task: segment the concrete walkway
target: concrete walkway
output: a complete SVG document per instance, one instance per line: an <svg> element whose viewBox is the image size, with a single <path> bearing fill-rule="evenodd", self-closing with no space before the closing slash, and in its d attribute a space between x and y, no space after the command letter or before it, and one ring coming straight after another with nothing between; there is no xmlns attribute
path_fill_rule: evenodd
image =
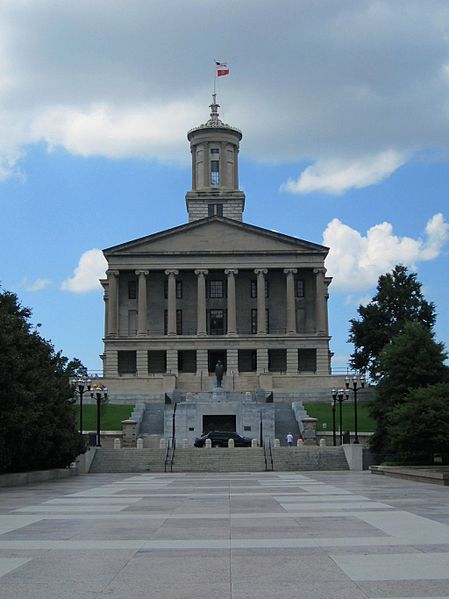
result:
<svg viewBox="0 0 449 599"><path fill-rule="evenodd" d="M376 476L369 473L331 472L298 473L90 475L66 480L0 490L0 599L126 599L278 598L351 599L374 598L449 598L449 488Z"/></svg>

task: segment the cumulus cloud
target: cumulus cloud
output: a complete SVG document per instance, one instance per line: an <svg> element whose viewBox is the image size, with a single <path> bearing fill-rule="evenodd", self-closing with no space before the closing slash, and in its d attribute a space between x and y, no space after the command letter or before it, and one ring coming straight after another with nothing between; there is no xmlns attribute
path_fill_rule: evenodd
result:
<svg viewBox="0 0 449 599"><path fill-rule="evenodd" d="M83 156L100 155L116 158L133 156L158 160L186 159L185 130L207 120L213 64L204 57L205 47L231 64L231 75L223 81L219 97L223 119L241 128L245 136L242 151L257 161L289 161L294 178L305 161L311 164L296 181L287 182L287 190L303 192L315 190L343 193L345 189L373 184L381 180L417 151L428 148L449 152L449 78L447 36L449 28L449 4L444 0L378 0L323 0L314 3L309 0L258 0L241 3L234 0L210 10L206 0L177 1L153 0L59 2L55 0L2 0L0 11L0 179L17 172L19 161L29 144L42 141ZM200 26L201 36L191 35Z"/></svg>
<svg viewBox="0 0 449 599"><path fill-rule="evenodd" d="M62 290L78 293L82 293L102 289L98 279L104 278L107 265L106 261L101 250L95 248L85 251L81 256L77 267L76 267L72 276L65 279L60 286Z"/></svg>
<svg viewBox="0 0 449 599"><path fill-rule="evenodd" d="M47 287L51 284L51 280L42 278L35 279L34 281L30 281L28 278L24 277L21 283L25 290L31 292L37 292Z"/></svg>
<svg viewBox="0 0 449 599"><path fill-rule="evenodd" d="M438 256L449 239L449 225L442 214L438 213L429 220L425 228L423 239L414 239L406 236L400 237L394 234L392 224L385 222L371 227L364 236L359 232L335 218L328 225L323 234L323 243L331 248L326 263L329 275L334 277L333 288L348 291L359 291L371 288L375 285L380 275L392 269L396 264L401 263L414 268L417 262L431 260Z"/></svg>
<svg viewBox="0 0 449 599"><path fill-rule="evenodd" d="M361 188L380 182L387 177L405 162L405 156L393 150L388 150L377 155L349 161L341 160L326 160L320 161L308 167L302 172L297 180L290 180L281 186L281 190L293 193L307 193L317 191L338 195L343 193L351 188Z"/></svg>

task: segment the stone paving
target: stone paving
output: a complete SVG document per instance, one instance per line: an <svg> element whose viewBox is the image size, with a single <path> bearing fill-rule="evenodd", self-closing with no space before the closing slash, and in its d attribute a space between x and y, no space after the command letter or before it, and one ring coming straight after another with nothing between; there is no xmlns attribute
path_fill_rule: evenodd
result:
<svg viewBox="0 0 449 599"><path fill-rule="evenodd" d="M358 473L344 472L310 472L302 473L89 475L65 480L0 490L0 599L4 599L197 598L244 599L279 598L350 599L375 598L449 598L449 488Z"/></svg>

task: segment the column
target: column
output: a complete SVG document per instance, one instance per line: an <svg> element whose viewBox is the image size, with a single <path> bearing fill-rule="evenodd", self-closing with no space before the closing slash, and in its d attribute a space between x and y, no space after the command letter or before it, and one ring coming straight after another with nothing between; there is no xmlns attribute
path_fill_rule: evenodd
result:
<svg viewBox="0 0 449 599"><path fill-rule="evenodd" d="M106 274L108 278L108 336L118 336L118 319L119 297L119 270L108 270Z"/></svg>
<svg viewBox="0 0 449 599"><path fill-rule="evenodd" d="M328 336L329 334L329 327L328 308L329 292L328 288L331 282L332 282L332 278L330 277L325 277L324 281L326 286L325 301L325 335Z"/></svg>
<svg viewBox="0 0 449 599"><path fill-rule="evenodd" d="M313 271L316 276L315 312L315 329L317 334L325 334L325 328L326 296L327 290L324 279L326 270L325 268L318 268Z"/></svg>
<svg viewBox="0 0 449 599"><path fill-rule="evenodd" d="M269 270L262 268L260 269L255 269L254 271L257 276L257 334L266 334L266 313L265 290L265 276Z"/></svg>
<svg viewBox="0 0 449 599"><path fill-rule="evenodd" d="M167 360L167 374L178 375L178 351L175 349L167 349L167 354L166 352Z"/></svg>
<svg viewBox="0 0 449 599"><path fill-rule="evenodd" d="M268 373L268 349L263 348L259 348L258 350L257 348L257 374L261 374Z"/></svg>
<svg viewBox="0 0 449 599"><path fill-rule="evenodd" d="M137 377L148 377L148 350L137 350L136 355Z"/></svg>
<svg viewBox="0 0 449 599"><path fill-rule="evenodd" d="M227 180L226 156L226 150L227 142L221 142L220 147L220 186L228 188L229 187L229 183Z"/></svg>
<svg viewBox="0 0 449 599"><path fill-rule="evenodd" d="M233 161L234 159L234 176L233 187L234 191L239 189L238 184L238 156L239 150L237 146L234 146Z"/></svg>
<svg viewBox="0 0 449 599"><path fill-rule="evenodd" d="M167 335L176 335L176 279L175 277L179 274L179 270L166 270L164 274L168 276L168 307L167 330Z"/></svg>
<svg viewBox="0 0 449 599"><path fill-rule="evenodd" d="M197 162L196 149L196 145L193 145L191 149L192 159L192 190L196 190L197 186Z"/></svg>
<svg viewBox="0 0 449 599"><path fill-rule="evenodd" d="M210 155L209 142L205 142L203 143L204 149L204 162L203 183L204 187L210 187Z"/></svg>
<svg viewBox="0 0 449 599"><path fill-rule="evenodd" d="M298 372L298 349L296 348L292 349L288 348L286 351L287 357L287 374L290 375L296 375Z"/></svg>
<svg viewBox="0 0 449 599"><path fill-rule="evenodd" d="M135 273L138 277L138 333L137 331L138 336L145 336L147 333L147 277L150 271L146 270L136 270Z"/></svg>
<svg viewBox="0 0 449 599"><path fill-rule="evenodd" d="M104 323L104 337L106 338L108 334L108 323L109 303L108 290L109 289L105 288L103 297L104 301L105 310Z"/></svg>
<svg viewBox="0 0 449 599"><path fill-rule="evenodd" d="M224 271L227 276L227 299L228 321L227 334L234 337L237 333L236 303L236 296L235 277L238 273L238 269L227 269Z"/></svg>
<svg viewBox="0 0 449 599"><path fill-rule="evenodd" d="M294 276L297 272L297 269L291 268L287 268L283 271L286 276L286 331L287 335L296 334L296 324L295 301L295 297Z"/></svg>
<svg viewBox="0 0 449 599"><path fill-rule="evenodd" d="M206 316L206 284L205 277L208 273L208 270L201 269L193 271L197 276L197 335L204 336L207 334Z"/></svg>

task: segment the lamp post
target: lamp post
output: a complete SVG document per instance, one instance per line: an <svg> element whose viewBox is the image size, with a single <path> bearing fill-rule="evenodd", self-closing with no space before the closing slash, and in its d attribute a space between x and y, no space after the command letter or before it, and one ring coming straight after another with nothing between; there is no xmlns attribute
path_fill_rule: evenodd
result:
<svg viewBox="0 0 449 599"><path fill-rule="evenodd" d="M94 388L91 392L91 398L95 398L97 407L97 418L96 443L96 447L101 447L100 423L101 417L101 402L107 399L108 395L107 387L102 386Z"/></svg>
<svg viewBox="0 0 449 599"><path fill-rule="evenodd" d="M366 380L364 375L361 375L359 380L356 375L352 377L352 388L350 388L350 378L346 375L345 380L346 389L352 391L354 395L354 421L355 429L354 444L359 444L358 433L358 427L357 404L357 394L358 390L365 387Z"/></svg>
<svg viewBox="0 0 449 599"><path fill-rule="evenodd" d="M337 393L336 389L332 389L332 400L331 404L332 412L333 434L333 446L336 446L336 403Z"/></svg>
<svg viewBox="0 0 449 599"><path fill-rule="evenodd" d="M91 380L87 378L82 379L78 379L75 383L77 386L77 391L79 395L80 399L79 420L80 436L82 439L83 433L83 394L87 391L91 391Z"/></svg>
<svg viewBox="0 0 449 599"><path fill-rule="evenodd" d="M332 395L333 403L332 401L333 413L333 421L334 441L334 445L336 445L335 426L335 405L338 400L339 406L339 444L342 445L343 436L342 423L342 402L350 396L347 393L346 397L343 389L338 390L334 389L332 391Z"/></svg>

